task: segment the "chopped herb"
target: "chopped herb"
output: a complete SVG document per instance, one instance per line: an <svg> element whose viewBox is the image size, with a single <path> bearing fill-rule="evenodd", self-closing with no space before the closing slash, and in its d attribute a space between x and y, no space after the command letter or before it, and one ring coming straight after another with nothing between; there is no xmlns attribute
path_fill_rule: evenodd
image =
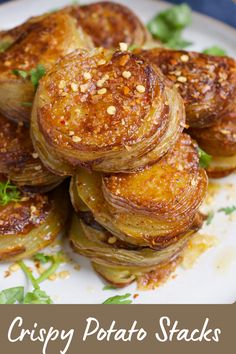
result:
<svg viewBox="0 0 236 354"><path fill-rule="evenodd" d="M3 42L0 42L0 53L2 53L11 46L12 43L7 41Z"/></svg>
<svg viewBox="0 0 236 354"><path fill-rule="evenodd" d="M133 300L127 299L132 295L128 293L124 295L119 295L108 298L107 300L102 303L104 304L131 304Z"/></svg>
<svg viewBox="0 0 236 354"><path fill-rule="evenodd" d="M40 289L35 289L31 292L28 292L25 296L23 303L26 304L51 304L53 303L51 298L46 294L46 292Z"/></svg>
<svg viewBox="0 0 236 354"><path fill-rule="evenodd" d="M37 88L38 85L41 78L45 75L46 71L44 66L40 64L38 64L36 68L31 70L30 73L30 79L35 88Z"/></svg>
<svg viewBox="0 0 236 354"><path fill-rule="evenodd" d="M34 255L33 259L36 261L38 261L42 263L43 264L44 264L48 263L51 259L52 258L48 255L46 255L42 253L38 253Z"/></svg>
<svg viewBox="0 0 236 354"><path fill-rule="evenodd" d="M226 56L227 54L227 52L223 49L217 46L213 46L204 50L203 51L204 54L212 55L217 56Z"/></svg>
<svg viewBox="0 0 236 354"><path fill-rule="evenodd" d="M229 215L236 211L236 206L229 206L231 207L227 207L221 208L217 211L222 212L223 212L227 215Z"/></svg>
<svg viewBox="0 0 236 354"><path fill-rule="evenodd" d="M24 79L26 79L28 76L28 72L21 70L17 69L13 69L15 70L12 70L12 73L17 76L19 76Z"/></svg>
<svg viewBox="0 0 236 354"><path fill-rule="evenodd" d="M17 76L19 76L24 79L29 78L34 87L37 88L38 85L41 78L45 75L46 71L45 67L41 64L37 64L36 68L30 70L29 72L17 69L12 70L12 73L16 75Z"/></svg>
<svg viewBox="0 0 236 354"><path fill-rule="evenodd" d="M211 210L208 214L206 221L206 225L210 225L214 216L214 212L212 211Z"/></svg>
<svg viewBox="0 0 236 354"><path fill-rule="evenodd" d="M33 103L31 102L22 102L21 105L27 107L32 107Z"/></svg>
<svg viewBox="0 0 236 354"><path fill-rule="evenodd" d="M11 184L10 183L9 179L7 182L0 182L0 205L5 205L13 201L19 201L20 199L20 192L16 186Z"/></svg>
<svg viewBox="0 0 236 354"><path fill-rule="evenodd" d="M208 154L199 147L198 147L199 163L200 167L205 169L209 166L212 159L212 156Z"/></svg>
<svg viewBox="0 0 236 354"><path fill-rule="evenodd" d="M128 50L131 51L135 50L136 49L140 48L141 47L135 44L130 44L132 45L128 46Z"/></svg>
<svg viewBox="0 0 236 354"><path fill-rule="evenodd" d="M147 26L152 35L156 38L160 39L163 43L172 48L179 49L184 48L192 44L190 41L187 41L182 38L182 33L184 28L191 24L192 20L191 12L191 8L186 4L181 4L172 7L158 14L149 22Z"/></svg>
<svg viewBox="0 0 236 354"><path fill-rule="evenodd" d="M114 290L118 288L112 285L107 285L103 287L103 290Z"/></svg>
<svg viewBox="0 0 236 354"><path fill-rule="evenodd" d="M0 304L10 304L21 303L23 302L24 294L24 287L20 286L19 287L15 287L6 289L0 292Z"/></svg>

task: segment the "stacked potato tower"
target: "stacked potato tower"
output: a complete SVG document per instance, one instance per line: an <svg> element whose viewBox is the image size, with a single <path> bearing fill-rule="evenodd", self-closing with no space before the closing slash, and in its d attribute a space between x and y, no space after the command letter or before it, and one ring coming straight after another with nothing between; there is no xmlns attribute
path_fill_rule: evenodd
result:
<svg viewBox="0 0 236 354"><path fill-rule="evenodd" d="M54 66L42 79L35 98L31 123L31 131L34 144L42 161L49 170L62 176L72 175L70 193L75 212L69 233L70 240L75 251L90 258L96 271L108 281L118 286L125 286L141 275L154 272L177 258L191 236L201 226L201 217L198 210L207 189L207 178L204 170L200 168L197 147L188 135L182 133L185 125L185 112L183 102L176 89L169 84L158 69L140 56L134 54L122 43L119 50L96 48L92 50L78 50L65 57Z"/></svg>
<svg viewBox="0 0 236 354"><path fill-rule="evenodd" d="M178 263L182 251L188 244L193 234L201 227L203 219L199 209L207 190L207 174L199 165L199 149L191 134L213 158L207 172L212 176L223 176L235 170L236 143L235 124L236 64L232 58L214 57L199 53L169 50L164 48L142 49L151 39L145 27L129 9L114 3L104 2L85 6L70 6L59 11L30 19L21 26L5 32L0 32L0 41L7 41L8 45L0 54L0 125L1 131L0 152L0 185L4 198L0 205L0 260L18 259L30 256L53 241L59 232L63 231L66 222L68 189L56 187L70 176L70 195L74 210L68 230L70 242L75 251L91 259L94 269L110 283L122 287L137 279L144 278L146 282L158 282L159 275ZM134 50L129 46L134 44L140 48Z"/></svg>

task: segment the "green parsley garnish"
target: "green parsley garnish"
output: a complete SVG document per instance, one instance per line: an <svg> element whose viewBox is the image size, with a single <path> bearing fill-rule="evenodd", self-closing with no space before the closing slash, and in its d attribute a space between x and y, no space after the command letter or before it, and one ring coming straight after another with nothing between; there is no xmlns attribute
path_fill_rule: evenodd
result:
<svg viewBox="0 0 236 354"><path fill-rule="evenodd" d="M158 38L165 44L169 47L175 49L179 49L184 48L188 46L193 43L182 38L182 33L184 29L192 23L191 9L188 5L183 3L183 4L178 5L171 7L165 11L158 14L149 22L147 26L154 38Z"/></svg>
<svg viewBox="0 0 236 354"><path fill-rule="evenodd" d="M210 55L219 56L226 56L227 54L227 52L223 49L217 46L213 46L204 50L203 51L202 53Z"/></svg>
<svg viewBox="0 0 236 354"><path fill-rule="evenodd" d="M45 75L46 71L45 67L41 64L39 64L35 67L37 68L32 69L29 71L28 72L23 70L15 69L11 72L17 76L19 76L24 79L30 78L30 80L34 87L37 88L39 83L40 79Z"/></svg>
<svg viewBox="0 0 236 354"><path fill-rule="evenodd" d="M0 292L0 304L9 304L22 303L24 298L24 287L20 286L19 287L15 287L6 289Z"/></svg>
<svg viewBox="0 0 236 354"><path fill-rule="evenodd" d="M118 288L112 285L105 285L103 288L103 290L114 290Z"/></svg>
<svg viewBox="0 0 236 354"><path fill-rule="evenodd" d="M0 53L2 53L11 46L12 43L7 41L3 42L5 41L1 42L0 43Z"/></svg>
<svg viewBox="0 0 236 354"><path fill-rule="evenodd" d="M214 216L214 212L212 211L211 210L208 214L206 221L206 225L210 225L212 221Z"/></svg>
<svg viewBox="0 0 236 354"><path fill-rule="evenodd" d="M107 300L102 303L104 304L131 304L133 300L127 299L132 295L128 293L124 295L119 295L108 298Z"/></svg>
<svg viewBox="0 0 236 354"><path fill-rule="evenodd" d="M208 166L209 168L210 163L212 159L212 156L208 154L199 147L198 147L199 163L200 167L206 169Z"/></svg>
<svg viewBox="0 0 236 354"><path fill-rule="evenodd" d="M31 70L30 73L30 79L35 88L37 88L38 85L41 78L45 75L46 71L44 66L40 64L38 64L36 68Z"/></svg>
<svg viewBox="0 0 236 354"><path fill-rule="evenodd" d="M141 47L135 44L130 44L132 45L128 46L128 51L132 51L139 48Z"/></svg>
<svg viewBox="0 0 236 354"><path fill-rule="evenodd" d="M11 184L10 183L9 179L7 182L0 182L0 205L5 205L13 201L19 201L20 199L20 192L16 186Z"/></svg>
<svg viewBox="0 0 236 354"><path fill-rule="evenodd" d="M223 212L227 215L229 215L236 211L236 206L233 205L233 206L221 208L217 211L222 212Z"/></svg>
<svg viewBox="0 0 236 354"><path fill-rule="evenodd" d="M18 261L19 265L27 277L30 281L33 287L33 291L29 292L24 296L24 287L18 287L6 289L0 292L0 304L13 304L17 303L26 304L51 304L53 303L52 299L48 296L46 292L41 289L39 284L45 280L56 271L58 267L63 260L61 253L59 253L52 255L47 255L39 253L34 256L34 259L39 261L45 263L51 262L51 265L37 278L35 278L31 271L26 264L22 261Z"/></svg>
<svg viewBox="0 0 236 354"><path fill-rule="evenodd" d="M15 70L12 70L12 73L17 76L19 76L24 79L26 79L28 76L28 72L21 70L17 69L13 69Z"/></svg>

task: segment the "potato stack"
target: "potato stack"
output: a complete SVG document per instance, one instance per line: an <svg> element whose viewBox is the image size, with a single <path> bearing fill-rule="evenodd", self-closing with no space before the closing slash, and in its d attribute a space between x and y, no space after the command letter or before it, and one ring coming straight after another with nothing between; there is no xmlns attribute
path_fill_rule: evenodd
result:
<svg viewBox="0 0 236 354"><path fill-rule="evenodd" d="M234 105L228 103L235 93L235 63L229 59L218 59L194 53L169 51L164 49L146 50L131 50L130 45L137 44L140 48L150 39L146 29L132 12L120 5L106 2L80 7L69 7L54 13L31 19L21 26L6 33L0 33L0 38L9 38L12 44L1 54L0 75L0 123L3 144L0 151L0 172L24 191L31 192L30 196L22 194L0 208L0 214L4 223L0 224L1 239L8 240L7 246L0 246L0 259L12 258L11 242L20 257L34 253L45 244L36 243L41 225L44 239L61 231L65 224L67 209L66 197L68 190L56 200L54 188L70 177L70 195L74 210L68 230L68 236L73 249L80 254L90 258L94 268L102 277L115 286L122 287L143 276L157 279L159 273L170 265L177 264L182 252L195 232L202 226L203 218L199 210L206 193L208 180L205 170L200 167L198 146L187 133L189 132L200 141L198 130L207 138L204 129L215 129L223 117L234 117ZM10 220L9 216L16 207L21 207L20 220ZM12 229L19 236L15 243L6 236L12 234ZM203 80L195 81L194 73L201 73ZM111 18L116 19L118 25L114 30L114 21L110 22ZM54 227L49 233L44 234L48 227ZM24 233L31 237L22 241ZM37 247L29 247L32 239ZM118 31L122 23L126 30ZM102 22L104 31L98 30ZM10 221L14 227L8 229ZM227 144L225 151L231 149Z"/></svg>
<svg viewBox="0 0 236 354"><path fill-rule="evenodd" d="M51 68L42 79L36 94L31 121L31 136L40 158L48 169L61 176L72 176L70 191L71 198L75 211L68 236L75 251L90 258L96 271L111 283L117 286L125 286L141 275L157 271L177 259L193 233L200 227L202 220L198 211L207 190L207 177L205 171L199 167L199 160L197 146L187 134L182 133L185 126L185 113L183 101L175 88L170 84L156 67L140 56L133 54L123 42L117 50L98 48L91 50L79 49L66 56Z"/></svg>

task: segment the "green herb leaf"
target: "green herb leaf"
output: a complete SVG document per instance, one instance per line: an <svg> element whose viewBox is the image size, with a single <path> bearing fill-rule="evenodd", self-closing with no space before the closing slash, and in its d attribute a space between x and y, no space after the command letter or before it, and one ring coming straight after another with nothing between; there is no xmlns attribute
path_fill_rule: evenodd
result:
<svg viewBox="0 0 236 354"><path fill-rule="evenodd" d="M11 184L10 183L9 179L7 182L0 182L0 205L5 205L9 203L9 202L16 201L20 200L20 192L17 187Z"/></svg>
<svg viewBox="0 0 236 354"><path fill-rule="evenodd" d="M157 15L149 22L147 26L149 30L154 37L159 39L169 47L178 49L187 47L192 42L187 41L182 38L182 32L184 28L191 24L192 20L191 12L191 8L186 4L180 4L182 5L177 5L170 8L162 12Z"/></svg>
<svg viewBox="0 0 236 354"><path fill-rule="evenodd" d="M43 65L39 64L38 64L36 68L31 70L30 73L30 77L31 81L35 88L37 88L38 85L41 78L45 75L46 71L45 67Z"/></svg>
<svg viewBox="0 0 236 354"><path fill-rule="evenodd" d="M21 105L27 107L32 107L33 103L31 102L22 102Z"/></svg>
<svg viewBox="0 0 236 354"><path fill-rule="evenodd" d="M42 263L43 264L44 264L48 263L51 259L51 257L42 253L38 253L34 255L33 259L36 261L38 261Z"/></svg>
<svg viewBox="0 0 236 354"><path fill-rule="evenodd" d="M213 46L204 50L203 51L202 53L210 55L219 56L226 56L227 54L227 52L223 49L217 46Z"/></svg>
<svg viewBox="0 0 236 354"><path fill-rule="evenodd" d="M227 215L229 215L236 211L236 206L229 206L231 207L227 207L221 208L217 211L222 212L223 212Z"/></svg>
<svg viewBox="0 0 236 354"><path fill-rule="evenodd" d="M133 300L127 299L132 295L128 293L124 295L119 295L108 298L105 302L102 303L104 304L131 304Z"/></svg>
<svg viewBox="0 0 236 354"><path fill-rule="evenodd" d="M211 210L208 214L208 216L206 220L206 225L210 225L214 216L214 212L212 211Z"/></svg>
<svg viewBox="0 0 236 354"><path fill-rule="evenodd" d="M114 290L118 288L112 285L105 285L103 288L103 290Z"/></svg>
<svg viewBox="0 0 236 354"><path fill-rule="evenodd" d="M131 51L135 50L136 49L140 48L141 47L135 44L132 44L128 46L128 50Z"/></svg>
<svg viewBox="0 0 236 354"><path fill-rule="evenodd" d="M10 304L21 303L23 302L24 294L24 287L20 286L21 287L15 287L6 289L0 292L0 304Z"/></svg>
<svg viewBox="0 0 236 354"><path fill-rule="evenodd" d="M11 46L12 43L8 41L2 41L4 42L0 42L0 53L2 53Z"/></svg>
<svg viewBox="0 0 236 354"><path fill-rule="evenodd" d="M199 163L200 167L205 169L209 166L212 159L212 156L208 154L199 147L198 147Z"/></svg>
<svg viewBox="0 0 236 354"><path fill-rule="evenodd" d="M28 292L25 297L23 303L26 304L52 304L53 302L51 298L46 294L46 292L40 289L35 289L31 292Z"/></svg>
<svg viewBox="0 0 236 354"><path fill-rule="evenodd" d="M21 70L17 69L13 69L15 70L12 70L12 73L17 76L19 76L24 79L26 79L28 76L28 72Z"/></svg>

